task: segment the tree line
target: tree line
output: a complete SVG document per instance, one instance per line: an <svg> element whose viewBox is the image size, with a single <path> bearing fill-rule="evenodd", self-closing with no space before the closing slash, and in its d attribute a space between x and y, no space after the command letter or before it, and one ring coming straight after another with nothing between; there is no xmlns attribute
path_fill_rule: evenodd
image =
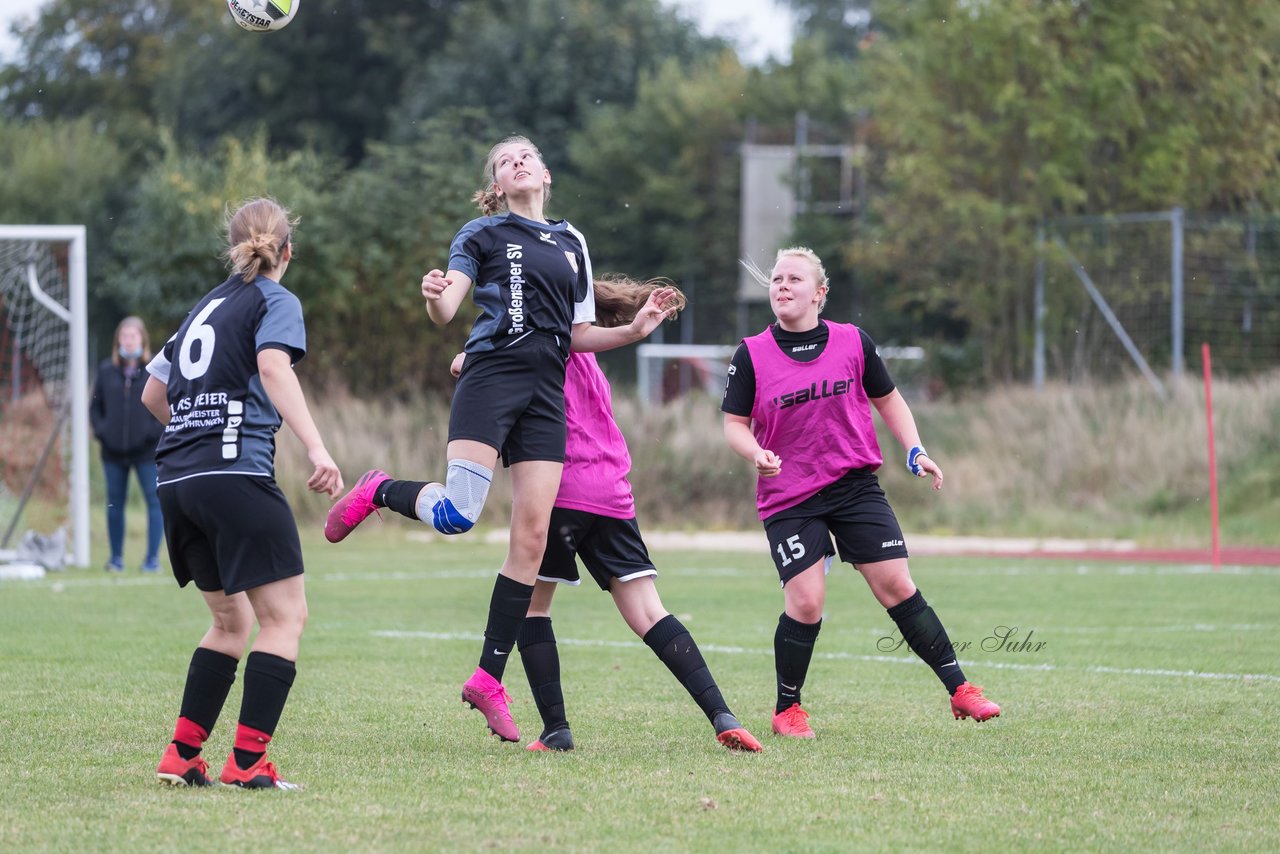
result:
<svg viewBox="0 0 1280 854"><path fill-rule="evenodd" d="M219 227L226 203L266 192L302 216L290 285L305 303L310 337L309 370L365 393L405 393L448 385L443 366L465 338L465 323L438 330L425 319L417 286L423 272L446 261L449 239L476 212L470 201L488 145L510 133L525 133L541 146L554 177L550 211L585 230L597 268L643 277L664 275L696 292L696 341L730 344L735 336L741 141L790 142L800 113L830 141L853 146L858 191L851 211L800 216L793 237L823 255L834 284L827 316L864 325L882 343L927 344L950 361L934 365L956 385L1029 376L1034 228L1044 217L1181 207L1222 212L1280 211L1280 4L1251 0L1132 0L1123 4L1070 0L793 0L798 36L789 60L747 66L723 39L706 36L658 0L309 0L288 29L267 35L245 33L210 0L48 0L33 20L14 27L19 52L0 72L0 222L83 223L89 227L93 329L105 342L120 315L139 312L158 335L173 330L187 307L222 276Z"/></svg>

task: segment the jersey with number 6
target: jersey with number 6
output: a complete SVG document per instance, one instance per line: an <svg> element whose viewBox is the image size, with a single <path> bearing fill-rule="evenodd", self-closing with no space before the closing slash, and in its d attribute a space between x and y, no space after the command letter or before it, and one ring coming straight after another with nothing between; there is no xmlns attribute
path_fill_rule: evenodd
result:
<svg viewBox="0 0 1280 854"><path fill-rule="evenodd" d="M305 353L305 329L299 299L278 283L261 276L250 284L235 275L209 292L190 312L177 332L146 367L150 374L166 384L170 418L156 451L158 482L163 484L203 475L224 474L274 477L274 437L282 420L265 391L258 372L257 353L266 348L286 350L295 364Z"/></svg>

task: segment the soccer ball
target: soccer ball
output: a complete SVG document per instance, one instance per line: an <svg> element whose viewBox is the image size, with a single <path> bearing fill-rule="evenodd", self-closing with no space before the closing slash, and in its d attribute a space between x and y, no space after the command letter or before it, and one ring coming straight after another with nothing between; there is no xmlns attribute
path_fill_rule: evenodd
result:
<svg viewBox="0 0 1280 854"><path fill-rule="evenodd" d="M288 25L296 15L300 4L300 0L227 0L228 9L234 21L242 28L254 32L265 32L279 30Z"/></svg>

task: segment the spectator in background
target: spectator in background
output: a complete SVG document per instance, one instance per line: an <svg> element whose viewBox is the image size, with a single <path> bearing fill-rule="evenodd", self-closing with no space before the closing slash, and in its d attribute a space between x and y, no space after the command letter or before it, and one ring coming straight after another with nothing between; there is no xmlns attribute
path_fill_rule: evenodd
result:
<svg viewBox="0 0 1280 854"><path fill-rule="evenodd" d="M123 572L124 566L125 509L130 469L136 471L148 514L146 552L140 568L144 572L159 571L158 553L163 533L162 517L156 489L155 449L163 428L141 403L141 395L146 379L144 365L152 358L146 326L138 316L128 316L119 323L114 334L111 356L99 364L90 410L93 431L100 444L106 487L106 509L110 556L105 568L112 572Z"/></svg>

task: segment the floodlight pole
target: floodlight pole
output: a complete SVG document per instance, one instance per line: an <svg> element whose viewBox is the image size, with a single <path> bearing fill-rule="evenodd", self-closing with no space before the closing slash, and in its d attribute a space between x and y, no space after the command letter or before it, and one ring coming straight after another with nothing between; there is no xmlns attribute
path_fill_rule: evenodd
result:
<svg viewBox="0 0 1280 854"><path fill-rule="evenodd" d="M1221 560L1219 526L1218 488L1211 391L1211 363L1210 346L1206 341L1202 346L1202 354L1207 431L1210 499L1211 533L1211 560L1214 572L1220 570Z"/></svg>
<svg viewBox="0 0 1280 854"><path fill-rule="evenodd" d="M1033 388L1038 391L1043 390L1045 383L1045 343L1044 320L1047 311L1045 303L1045 269L1044 252L1045 228L1043 222L1037 227L1036 248L1037 257L1035 269L1034 302Z"/></svg>
<svg viewBox="0 0 1280 854"><path fill-rule="evenodd" d="M1171 371L1175 385L1182 379L1184 367L1184 330L1183 307L1184 289L1183 265L1184 229L1184 210L1180 207L1175 207L1170 211L1171 233L1171 293L1172 307L1171 316L1172 360Z"/></svg>

